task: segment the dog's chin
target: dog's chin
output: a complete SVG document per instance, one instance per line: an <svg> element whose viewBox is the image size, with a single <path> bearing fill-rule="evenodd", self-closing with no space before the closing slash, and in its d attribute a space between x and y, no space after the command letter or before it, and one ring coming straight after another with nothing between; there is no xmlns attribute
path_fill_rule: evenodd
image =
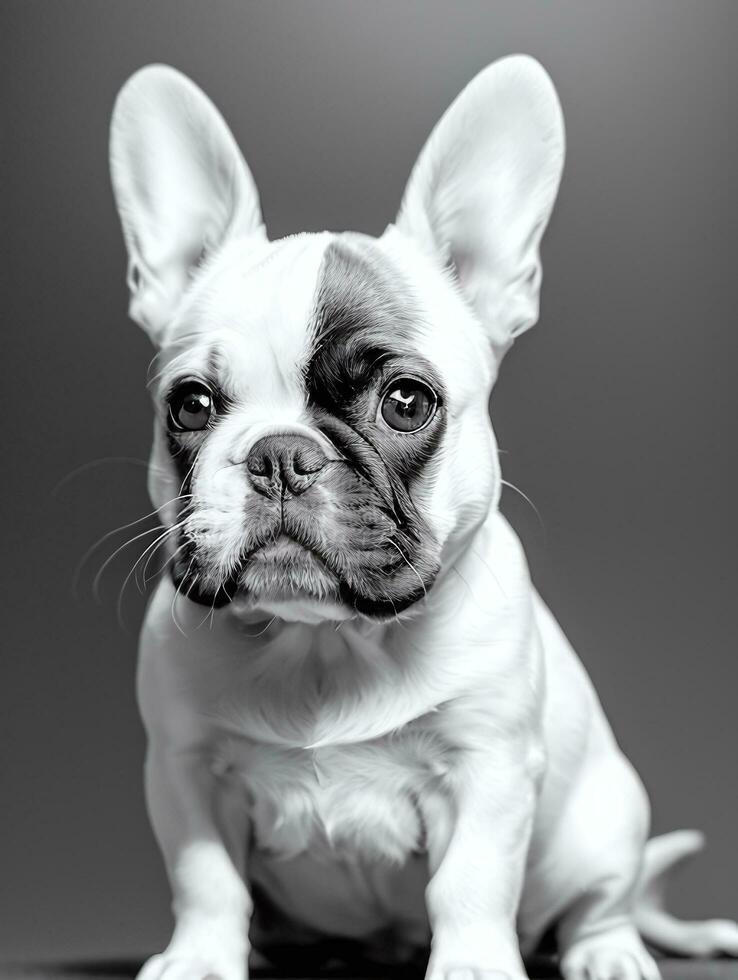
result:
<svg viewBox="0 0 738 980"><path fill-rule="evenodd" d="M282 535L273 542L266 544L250 555L237 577L235 593L231 605L234 614L249 617L260 611L287 621L315 623L327 620L343 620L351 617L353 612L341 600L339 580L318 555L286 535Z"/></svg>

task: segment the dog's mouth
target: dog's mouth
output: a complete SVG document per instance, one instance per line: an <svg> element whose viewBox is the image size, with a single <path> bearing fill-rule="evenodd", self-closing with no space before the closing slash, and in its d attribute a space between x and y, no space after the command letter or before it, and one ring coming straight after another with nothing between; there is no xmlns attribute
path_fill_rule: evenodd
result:
<svg viewBox="0 0 738 980"><path fill-rule="evenodd" d="M337 577L315 552L285 534L280 534L275 540L261 546L248 556L236 578L237 591L256 601L282 601L305 598L330 601L339 601L339 582Z"/></svg>
<svg viewBox="0 0 738 980"><path fill-rule="evenodd" d="M340 603L340 582L336 575L316 552L285 533L280 533L277 537L261 545L243 557L237 569L214 589L208 583L184 558L171 566L173 580L179 591L190 600L217 608L237 600L245 600L249 606L309 600L316 602Z"/></svg>

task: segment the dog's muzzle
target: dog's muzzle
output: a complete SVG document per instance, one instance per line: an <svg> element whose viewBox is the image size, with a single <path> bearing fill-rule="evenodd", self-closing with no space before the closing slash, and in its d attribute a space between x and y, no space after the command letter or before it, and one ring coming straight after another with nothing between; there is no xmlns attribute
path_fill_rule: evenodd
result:
<svg viewBox="0 0 738 980"><path fill-rule="evenodd" d="M440 568L435 543L403 484L392 479L371 444L347 426L334 425L330 435L344 436L347 446L332 438L324 444L306 432L271 434L257 438L240 462L246 490L243 509L234 509L234 524L239 521L243 536L240 554L223 579L210 571L217 560L208 556L206 532L191 534L186 526L182 532L183 546L172 564L172 576L182 595L194 601L217 608L237 598L257 605L310 600L375 618L394 617L426 594Z"/></svg>

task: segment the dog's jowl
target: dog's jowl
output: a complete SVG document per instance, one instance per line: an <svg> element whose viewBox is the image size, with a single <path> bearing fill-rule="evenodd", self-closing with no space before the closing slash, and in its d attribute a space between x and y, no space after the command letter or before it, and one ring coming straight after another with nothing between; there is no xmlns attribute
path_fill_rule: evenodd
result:
<svg viewBox="0 0 738 980"><path fill-rule="evenodd" d="M517 980L525 975L522 958L554 924L566 980L653 980L659 972L641 937L682 952L738 952L738 931L730 922L682 925L654 902L656 878L696 845L695 835L677 834L648 842L649 804L638 778L618 748L583 667L531 583L520 544L498 510L501 481L487 401L504 354L517 335L537 322L540 281L539 245L556 196L564 159L563 115L545 70L526 56L496 62L474 79L444 115L418 158L396 220L380 238L323 232L268 241L253 178L221 116L194 83L169 67L145 67L125 84L114 110L111 141L111 172L129 257L130 312L158 348L150 381L156 421L148 488L166 526L167 563L147 612L140 646L139 699L149 741L146 769L147 804L172 886L176 926L169 947L143 967L143 980L243 980L251 946L272 957L278 949L330 950L334 938L380 960L408 958L429 947L428 978L450 980L485 971Z"/></svg>

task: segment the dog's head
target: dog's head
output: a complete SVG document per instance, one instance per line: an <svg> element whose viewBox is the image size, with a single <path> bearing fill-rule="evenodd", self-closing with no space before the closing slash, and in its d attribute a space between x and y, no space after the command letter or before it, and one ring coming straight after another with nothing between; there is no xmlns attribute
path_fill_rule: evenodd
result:
<svg viewBox="0 0 738 980"><path fill-rule="evenodd" d="M378 239L356 234L305 234L268 242L253 178L222 118L198 87L173 69L154 65L135 74L121 91L113 115L111 145L113 183L129 254L130 313L159 347L151 384L156 413L150 492L171 532L171 570L183 594L210 606L232 601L290 618L392 617L424 598L443 566L498 502L500 480L487 400L501 359L514 338L537 320L540 280L539 243L553 205L563 163L563 123L555 91L543 68L527 57L512 57L493 64L474 79L447 111L427 142L412 173L396 222Z"/></svg>

